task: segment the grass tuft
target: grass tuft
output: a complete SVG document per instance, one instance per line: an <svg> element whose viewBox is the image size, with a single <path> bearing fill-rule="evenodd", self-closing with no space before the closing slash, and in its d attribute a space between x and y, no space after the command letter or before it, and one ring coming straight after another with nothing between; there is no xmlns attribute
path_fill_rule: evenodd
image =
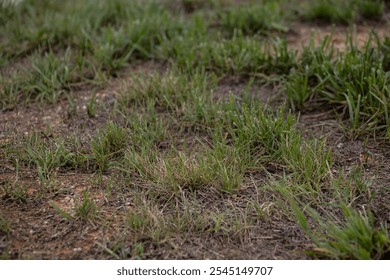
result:
<svg viewBox="0 0 390 280"><path fill-rule="evenodd" d="M378 259L384 258L390 251L390 241L389 232L386 225L375 226L372 214L367 210L359 211L343 206L341 208L343 215L343 219L341 222L338 217L329 213L324 217L320 216L317 212L312 209L308 210L311 220L315 225L315 229L311 230L307 219L304 214L299 208L295 202L292 202L291 206L299 223L302 228L316 245L317 247L311 251L313 254L332 259L357 259L361 260Z"/></svg>
<svg viewBox="0 0 390 280"><path fill-rule="evenodd" d="M244 4L230 7L219 14L219 18L222 29L227 32L230 36L239 32L245 35L265 34L271 31L287 31L288 29L284 22L284 17L281 5L280 5L279 1L265 1L265 3L257 4Z"/></svg>
<svg viewBox="0 0 390 280"><path fill-rule="evenodd" d="M390 92L388 86L389 74L384 68L384 57L380 49L374 46L371 38L362 50L357 49L350 38L350 43L346 52L335 53L334 48L328 44L330 38L326 38L318 48L308 47L304 50L299 66L293 70L287 78L285 89L288 98L292 107L301 108L308 102L311 106L314 101L321 104L326 104L335 107L337 111L348 118L351 132L358 134L365 131L383 131L390 125L389 112L389 102ZM380 41L376 44L381 45Z"/></svg>

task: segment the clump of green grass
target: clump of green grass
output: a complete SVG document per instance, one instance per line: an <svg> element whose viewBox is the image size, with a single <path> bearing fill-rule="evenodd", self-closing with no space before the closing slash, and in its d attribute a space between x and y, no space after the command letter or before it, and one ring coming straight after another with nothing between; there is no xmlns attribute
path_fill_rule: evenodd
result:
<svg viewBox="0 0 390 280"><path fill-rule="evenodd" d="M306 8L303 13L302 17L306 20L311 21L319 21L335 23L349 23L353 21L355 17L356 11L353 9L351 9L351 1L322 0L317 1L310 1L310 4L308 3Z"/></svg>
<svg viewBox="0 0 390 280"><path fill-rule="evenodd" d="M207 9L212 9L217 8L222 6L228 2L227 0L180 0L181 3L185 11L190 13L199 10L209 8Z"/></svg>
<svg viewBox="0 0 390 280"><path fill-rule="evenodd" d="M71 162L73 161L74 154L68 150L65 146L64 141L61 140L57 141L46 141L36 133L32 134L28 139L25 147L17 157L22 161L28 164L32 164L36 167L39 180L42 186L50 187L56 173L59 168L67 166Z"/></svg>
<svg viewBox="0 0 390 280"><path fill-rule="evenodd" d="M155 149L163 142L168 140L167 128L171 123L169 119L165 120L161 119L157 112L157 107L154 101L152 100L147 102L145 107L141 108L138 112L133 112L127 115L125 119L126 123L126 127L128 127L130 132L130 140L133 147L137 149L142 149L148 147Z"/></svg>
<svg viewBox="0 0 390 280"><path fill-rule="evenodd" d="M28 199L27 187L20 183L17 178L14 182L12 182L6 181L1 184L0 189L4 195L4 197L2 198L8 199L12 201L19 202L23 203L27 201Z"/></svg>
<svg viewBox="0 0 390 280"><path fill-rule="evenodd" d="M135 242L141 237L146 235L153 241L157 243L164 242L164 240L168 240L173 233L172 229L170 226L170 215L164 215L164 212L157 208L159 207L149 201L141 200L137 196L135 199L138 206L136 210L128 214L125 219L128 229L132 231L135 236Z"/></svg>
<svg viewBox="0 0 390 280"><path fill-rule="evenodd" d="M342 114L348 116L351 132L356 133L364 131L384 131L390 123L389 114L389 105L388 101L390 94L388 83L389 75L383 66L383 56L380 50L374 46L370 39L363 50L358 50L351 42L345 52L336 53L333 47L328 45L329 37L317 48L309 47L304 50L299 67L295 68L287 78L286 87L286 93L292 107L302 108L308 101L315 101L319 103L325 103L337 107Z"/></svg>
<svg viewBox="0 0 390 280"><path fill-rule="evenodd" d="M143 122L155 123L156 111L164 111L164 113L181 120L185 123L187 127L195 127L206 126L212 122L216 115L212 92L216 87L216 77L211 73L205 73L205 71L193 71L191 78L182 71L175 69L163 74L154 74L147 78L143 75L135 75L132 83L121 90L117 105L117 109L121 116L125 116L126 122L130 128L137 125L138 129L148 124L139 124L140 119ZM129 108L134 108L134 106L144 108L143 112L139 116L135 116L134 112L129 112ZM160 120L154 131L163 136ZM165 123L171 120L165 119ZM144 119L149 115L148 120ZM137 132L133 135L140 135Z"/></svg>
<svg viewBox="0 0 390 280"><path fill-rule="evenodd" d="M63 92L71 78L70 53L68 52L61 58L57 57L51 52L46 54L43 58L38 56L33 58L32 66L32 70L30 73L28 83L23 87L28 96L37 100L44 100L54 104Z"/></svg>
<svg viewBox="0 0 390 280"><path fill-rule="evenodd" d="M384 13L385 9L385 4L383 0L356 0L356 3L359 14L365 19L372 20L380 20L382 17Z"/></svg>
<svg viewBox="0 0 390 280"><path fill-rule="evenodd" d="M218 75L239 75L244 76L257 75L284 74L288 72L294 64L295 54L287 49L287 44L283 41L277 41L273 43L262 43L252 38L248 38L239 33L230 39L210 39L200 36L178 37L162 45L160 54L164 59L168 58L172 59L173 64L178 66L186 72L190 72L194 69L204 69L214 72Z"/></svg>
<svg viewBox="0 0 390 280"><path fill-rule="evenodd" d="M303 11L302 17L306 20L313 21L317 21L329 23L342 23L344 24L351 23L356 20L360 15L363 19L374 20L380 20L384 13L384 2L381 0L350 0L346 1L326 0L320 0L318 1L314 1L306 2Z"/></svg>
<svg viewBox="0 0 390 280"><path fill-rule="evenodd" d="M343 171L338 172L337 176L330 181L329 190L333 193L332 198L336 201L343 203L350 204L354 203L357 199L366 197L370 197L371 188L372 183L370 179L364 179L362 167L354 167L347 173Z"/></svg>
<svg viewBox="0 0 390 280"><path fill-rule="evenodd" d="M0 77L0 110L7 110L15 108L18 103L20 99L21 88L20 85L22 83L22 79L15 74L14 73L11 77L1 76Z"/></svg>
<svg viewBox="0 0 390 280"><path fill-rule="evenodd" d="M148 59L153 58L155 48L160 44L162 40L168 40L181 30L183 24L180 20L173 18L167 10L157 5L152 5L141 10L142 16L133 17L128 23L122 25L116 29L109 26L101 30L101 34L97 38L91 37L90 39L93 57L97 60L97 65L110 73L115 72L122 68L133 59Z"/></svg>
<svg viewBox="0 0 390 280"><path fill-rule="evenodd" d="M386 257L390 251L390 239L389 232L385 224L376 227L374 221L372 214L368 211L364 210L360 211L355 210L342 205L341 208L343 215L340 220L338 216L327 213L325 218L312 209L308 208L307 211L311 221L315 226L313 230L308 219L295 202L290 204L301 227L314 243L317 247L310 252L323 257L334 259L358 259L362 260L375 259L381 259Z"/></svg>
<svg viewBox="0 0 390 280"><path fill-rule="evenodd" d="M125 107L136 104L143 106L147 105L148 100L154 100L157 107L161 109L179 113L197 98L203 96L212 85L213 84L212 77L204 73L200 72L196 73L190 78L182 72L170 70L168 73L160 74L154 74L147 78L143 75L138 76L134 76L134 80L129 87L122 91L119 101L121 107Z"/></svg>
<svg viewBox="0 0 390 280"><path fill-rule="evenodd" d="M32 99L36 101L43 101L51 103L56 103L60 97L66 90L71 82L73 69L70 60L70 52L66 52L62 58L58 58L52 51L42 56L37 54L33 56L31 69L25 69L12 73L10 77L5 76L0 79L4 82L0 88L1 106L1 110L12 109L20 102L28 103Z"/></svg>
<svg viewBox="0 0 390 280"><path fill-rule="evenodd" d="M287 169L291 172L290 178L295 181L305 184L308 190L315 192L320 192L323 185L322 183L328 176L330 172L329 168L332 164L332 155L331 150L327 149L325 141L317 140L304 140L300 134L287 140L283 148L283 162L287 165Z"/></svg>
<svg viewBox="0 0 390 280"><path fill-rule="evenodd" d="M156 164L160 152L159 147L160 144L167 139L167 130L163 123L162 119L157 116L154 102L148 105L139 112L132 112L125 114L123 114L128 132L129 137L127 146L123 151L123 156L114 167L127 175L129 179L135 179L132 177L140 177L146 180L150 180L154 178L155 171L153 168Z"/></svg>
<svg viewBox="0 0 390 280"><path fill-rule="evenodd" d="M149 146L142 146L137 148L131 147L126 150L122 161L120 165L116 167L116 168L124 173L128 178L128 183L135 183L132 181L138 177L144 180L153 181L155 177L155 167L158 160L158 153Z"/></svg>
<svg viewBox="0 0 390 280"><path fill-rule="evenodd" d="M92 221L96 219L98 217L99 213L99 208L91 197L88 191L84 191L82 197L83 198L76 202L74 209L75 214L75 218L76 217L86 221Z"/></svg>
<svg viewBox="0 0 390 280"><path fill-rule="evenodd" d="M118 71L136 59L153 59L156 47L164 40L168 40L180 32L185 25L179 16L175 16L163 5L151 1L142 4L137 1L129 2L125 0L105 1L98 2L89 0L81 2L72 0L65 3L53 0L50 4L27 1L14 9L6 9L0 20L5 22L0 29L0 33L5 38L0 45L2 63L10 63L19 57L27 56L34 52L49 53L54 49L58 54L71 49L73 53L81 54L83 61L83 67L79 68L82 78L88 74L102 72L108 75L116 75ZM54 58L47 58L40 64L37 60L36 67L45 79L37 93L62 89L62 80L58 74L64 74L62 69L56 69ZM50 76L44 71L49 67L55 67L51 72L52 73L56 70L57 77ZM62 61L61 66L69 67L66 62Z"/></svg>
<svg viewBox="0 0 390 280"><path fill-rule="evenodd" d="M88 151L82 146L78 138L70 137L66 139L47 136L43 133L34 132L29 136L15 137L12 142L4 146L4 159L15 166L17 176L20 168L24 167L31 168L35 168L41 185L46 186L50 186L59 171L71 170L88 167L89 161ZM25 199L23 187L18 181L18 176L13 184L12 182L10 191L16 196L20 193L20 199Z"/></svg>
<svg viewBox="0 0 390 280"><path fill-rule="evenodd" d="M127 25L129 31L128 35L140 34L128 38L136 39L133 43L143 47L140 41L149 41L150 36L157 38L161 33L153 31L162 30L175 20L166 16L168 11L163 6L151 1L143 5L136 1L129 2L125 0L103 1L98 2L91 0L80 2L71 0L64 3L57 0L48 4L43 1L27 1L3 16L6 23L0 30L5 36L4 50L12 57L23 55L39 48L45 50L56 47L65 48L72 46L85 51L100 41L101 29L108 28L119 30ZM20 46L21 48L12 49L12 46ZM145 33L144 39L138 36Z"/></svg>
<svg viewBox="0 0 390 280"><path fill-rule="evenodd" d="M323 141L305 140L296 128L296 119L289 113L285 113L283 107L275 113L263 108L260 106L248 108L244 105L238 112L231 111L225 118L231 124L227 131L233 145L241 151L241 157L248 157L251 162L249 166L255 167L269 164L278 165L291 175L288 176L296 182L307 184L309 189L315 188L318 192L321 182L328 172L331 161L331 152L327 150Z"/></svg>
<svg viewBox="0 0 390 280"><path fill-rule="evenodd" d="M210 163L202 162L201 156L188 156L181 152L179 152L177 156L173 156L160 160L155 167L157 171L155 179L157 183L163 184L171 187L174 191L178 192L184 190L194 191L198 189L205 188L211 185L214 178L209 172L203 172L210 168L211 170Z"/></svg>
<svg viewBox="0 0 390 280"><path fill-rule="evenodd" d="M244 178L245 170L245 159L240 158L241 154L233 147L217 143L213 149L206 149L196 155L190 156L180 152L176 155L170 156L157 162L156 168L155 179L156 183L171 187L175 192L179 192L183 190L195 191L201 189L213 187L222 191L230 193L235 190L239 189Z"/></svg>
<svg viewBox="0 0 390 280"><path fill-rule="evenodd" d="M297 133L294 128L296 123L295 118L290 114L286 114L283 108L279 110L275 113L268 109L264 109L260 103L260 105L248 106L244 104L236 110L228 110L224 117L227 122L227 131L233 145L239 149L244 149L254 157L265 157L270 161L276 160L281 158L282 149L281 148L289 137Z"/></svg>
<svg viewBox="0 0 390 280"><path fill-rule="evenodd" d="M109 168L111 159L117 158L123 154L124 150L129 143L129 138L127 130L121 127L117 123L111 122L106 125L105 129L101 130L100 131L95 139L91 142L92 154L97 169L101 172L105 171Z"/></svg>
<svg viewBox="0 0 390 280"><path fill-rule="evenodd" d="M140 139L139 144L128 148L119 169L129 176L135 176L145 181L151 182L160 186L165 186L167 190L178 192L184 189L194 191L200 188L214 187L223 191L231 192L239 187L243 179L245 167L245 160L239 150L222 143L216 142L213 149L206 148L195 155L189 155L183 152L178 152L174 149L170 149L165 153L157 154L154 142L145 141L142 135L137 139Z"/></svg>
<svg viewBox="0 0 390 280"><path fill-rule="evenodd" d="M284 23L284 15L279 1L261 1L264 3L254 4L245 4L230 7L219 14L219 18L222 29L226 31L228 34L232 35L237 33L237 31L246 35L265 34L270 31L287 31L288 29Z"/></svg>

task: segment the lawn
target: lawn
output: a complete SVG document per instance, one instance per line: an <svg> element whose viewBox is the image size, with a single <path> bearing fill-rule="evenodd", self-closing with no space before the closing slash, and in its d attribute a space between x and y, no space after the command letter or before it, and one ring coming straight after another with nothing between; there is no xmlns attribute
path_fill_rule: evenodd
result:
<svg viewBox="0 0 390 280"><path fill-rule="evenodd" d="M0 259L390 259L390 64L390 1L372 0L257 0L163 0L159 1L107 0L25 0L15 5L7 1L0 1Z"/></svg>

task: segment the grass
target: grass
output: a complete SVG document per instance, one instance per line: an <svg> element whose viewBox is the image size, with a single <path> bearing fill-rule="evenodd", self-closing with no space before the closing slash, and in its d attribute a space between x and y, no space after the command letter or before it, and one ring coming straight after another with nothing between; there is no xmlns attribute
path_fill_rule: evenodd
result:
<svg viewBox="0 0 390 280"><path fill-rule="evenodd" d="M169 157L157 163L158 175L157 173L156 183L170 186L175 192L179 193L183 190L188 190L193 192L200 188L207 188L214 187L224 192L231 192L239 188L243 180L245 168L243 160L238 158L241 154L233 148L224 145L220 145L219 147L213 150L207 150L200 154L191 157L182 153L179 153L173 157Z"/></svg>
<svg viewBox="0 0 390 280"><path fill-rule="evenodd" d="M150 2L142 6L136 1L130 4L124 0L117 0L113 1L101 1L97 4L93 1L86 1L81 4L71 1L64 4L60 1L53 1L48 5L42 5L44 1L38 6L43 8L37 8L32 1L27 1L16 8L5 8L4 20L8 22L2 29L2 33L12 34L4 45L4 49L11 57L23 55L39 48L76 46L82 50L87 51L91 48L102 48L102 39L106 39L108 48L104 52L110 52L110 46L114 48L112 54L129 44L133 43L138 52L142 53L144 48L153 44L156 38L172 26L172 20L167 17L167 11L162 6ZM23 46L19 49L11 49L12 45ZM115 30L121 30L124 32L109 33ZM129 32L125 42L125 32ZM107 28L113 26L114 29ZM127 27L127 31L123 29ZM139 37L143 34L147 35ZM120 45L121 41L124 45Z"/></svg>
<svg viewBox="0 0 390 280"><path fill-rule="evenodd" d="M225 39L213 40L196 35L191 34L185 37L179 37L162 45L160 56L174 60L174 63L184 71L188 72L195 68L205 69L220 75L237 75L250 76L276 74L282 74L288 72L294 64L294 53L288 50L285 42L279 41L268 43L262 43L257 40L243 36L239 31L231 39Z"/></svg>
<svg viewBox="0 0 390 280"><path fill-rule="evenodd" d="M389 232L386 225L375 226L372 214L368 211L358 211L347 207L343 205L341 207L345 221L340 221L338 217L328 214L326 218L322 217L316 212L312 210L308 211L315 224L316 229L313 231L311 230L307 219L295 203L291 203L300 225L313 241L317 247L312 250L312 253L320 255L327 258L338 259L357 259L361 260L378 259L386 258L390 250L390 241Z"/></svg>
<svg viewBox="0 0 390 280"><path fill-rule="evenodd" d="M374 46L371 39L361 51L357 49L351 38L347 51L342 53L335 53L335 49L328 44L328 38L317 48L309 47L303 52L301 67L295 68L287 78L285 91L292 107L301 108L307 103L311 104L315 102L328 104L335 107L339 107L339 111L348 118L352 133L358 133L366 131L385 131L389 124L389 106L388 101L389 93L387 85L388 74L383 65L383 56L380 50Z"/></svg>
<svg viewBox="0 0 390 280"><path fill-rule="evenodd" d="M264 3L255 4L241 5L237 7L230 7L220 13L219 18L222 29L231 35L241 32L242 34L247 35L265 34L271 31L287 31L288 29L284 22L284 15L280 1L260 1Z"/></svg>
<svg viewBox="0 0 390 280"><path fill-rule="evenodd" d="M99 213L99 208L95 203L88 192L89 191L84 191L82 195L82 198L79 198L79 201L77 201L74 208L75 216L83 220L87 220L91 221L96 219L98 217Z"/></svg>
<svg viewBox="0 0 390 280"><path fill-rule="evenodd" d="M49 201L49 205L63 218L68 221L74 221L78 219L85 221L93 222L97 220L99 216L100 207L96 204L94 200L91 196L89 190L84 190L81 197L76 197L74 208L69 211L64 210L53 201Z"/></svg>
<svg viewBox="0 0 390 280"><path fill-rule="evenodd" d="M64 143L60 141L53 143L45 143L43 139L37 134L33 134L28 140L25 150L22 156L27 156L24 159L27 164L31 164L35 166L38 177L40 182L42 186L47 187L51 186L56 173L58 168L67 165L68 159L72 157L72 153L71 153L65 148Z"/></svg>
<svg viewBox="0 0 390 280"><path fill-rule="evenodd" d="M153 100L154 106L163 109L181 114L184 108L190 106L187 104L193 104L197 98L201 98L206 95L207 89L211 86L213 77L200 72L194 74L191 78L179 71L172 71L162 74L156 73L147 78L143 75L137 75L133 77L133 83L122 90L119 102L120 107L125 108L135 104L136 105L146 106L148 101Z"/></svg>
<svg viewBox="0 0 390 280"><path fill-rule="evenodd" d="M26 1L22 4L14 8L8 7L2 7L1 14L5 23L0 31L6 39L1 42L2 64L6 65L22 57L34 54L31 60L31 67L19 73L15 73L10 77L1 77L6 86L0 88L1 109L11 109L21 102L27 103L31 100L42 100L55 103L64 92L68 92L71 86L77 86L81 82L95 84L106 75L115 75L120 70L136 59L153 59L155 49L162 41L170 38L181 31L182 25L180 18L172 17L170 13L164 6L153 3L142 5L135 3L128 5L127 1L121 0L115 1L101 1L96 5L94 1L89 1L74 5L69 2L64 5L59 1L52 1L50 5L39 5L46 8L39 9L30 1ZM61 58L57 57L58 52L64 52Z"/></svg>
<svg viewBox="0 0 390 280"><path fill-rule="evenodd" d="M91 145L93 158L95 161L96 168L101 172L105 171L109 168L111 159L119 156L123 152L126 147L128 136L127 132L121 127L114 123L108 123L105 129L99 132L98 136L92 140Z"/></svg>
<svg viewBox="0 0 390 280"><path fill-rule="evenodd" d="M27 193L27 187L22 184L22 183L18 182L18 177L14 182L4 181L1 186L2 192L5 198L11 201L22 203L24 203L28 201L29 197Z"/></svg>
<svg viewBox="0 0 390 280"><path fill-rule="evenodd" d="M368 1L366 0L359 0L361 1L357 1L357 5L359 12L363 18L371 20L380 20L383 15L385 11L385 1L381 0Z"/></svg>
<svg viewBox="0 0 390 280"><path fill-rule="evenodd" d="M0 134L0 173L5 179L0 183L2 204L11 209L16 203L27 207L14 209L27 216L38 205L66 220L64 224L77 228L82 223L89 222L83 242L93 235L93 255L99 247L104 257L142 259L208 256L206 250L218 251L223 243L240 256L250 256L252 248L258 247L259 231L271 236L281 250L300 251L307 238L311 243L309 255L314 258L343 259L384 259L389 255L389 235L385 220L388 212L381 199L386 200L386 190L376 179L385 176L382 169L388 163L376 159L387 154L386 140L390 139L389 98L390 42L373 33L364 48L358 47L350 34L345 50L340 51L331 44L332 38L327 36L317 47L314 42L297 51L290 47L296 21L301 17L307 21L342 24L381 19L385 7L382 1L351 0L344 2L329 0L311 1L299 6L289 1L273 0L236 4L225 0L132 1L26 1L16 6L1 6L0 11L0 109L5 125ZM317 118L302 123L300 113L333 111L344 129L344 136L330 126L320 130ZM373 159L359 163L361 136L366 136ZM47 125L41 118L49 112L35 113L49 107L61 121ZM75 205L64 210L55 200L74 195ZM0 215L0 231L11 240L9 223ZM53 229L61 228L56 219L47 218ZM222 251L210 256L217 258L228 256ZM91 179L79 184L79 175ZM12 232L18 234L19 226L12 224ZM285 256L302 257L290 251ZM344 151L339 144L352 145ZM207 241L211 248L199 246ZM291 228L295 235L285 234ZM262 101L265 94L271 101ZM101 236L107 230L111 235Z"/></svg>
<svg viewBox="0 0 390 280"><path fill-rule="evenodd" d="M302 13L302 18L309 21L314 21L330 23L349 24L355 21L360 17L367 20L380 20L384 13L385 3L381 0L350 0L346 1L324 0L317 1L310 1L305 2L305 6Z"/></svg>

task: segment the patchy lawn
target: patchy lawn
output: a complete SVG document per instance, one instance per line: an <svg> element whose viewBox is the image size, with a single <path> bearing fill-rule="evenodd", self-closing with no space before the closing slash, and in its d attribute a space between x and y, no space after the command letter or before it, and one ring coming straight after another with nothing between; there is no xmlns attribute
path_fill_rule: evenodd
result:
<svg viewBox="0 0 390 280"><path fill-rule="evenodd" d="M388 1L349 0L289 1L170 0L156 1L87 1L29 0L14 6L0 6L0 259L379 259L390 259L390 241L388 225L390 221L390 38L388 32Z"/></svg>

